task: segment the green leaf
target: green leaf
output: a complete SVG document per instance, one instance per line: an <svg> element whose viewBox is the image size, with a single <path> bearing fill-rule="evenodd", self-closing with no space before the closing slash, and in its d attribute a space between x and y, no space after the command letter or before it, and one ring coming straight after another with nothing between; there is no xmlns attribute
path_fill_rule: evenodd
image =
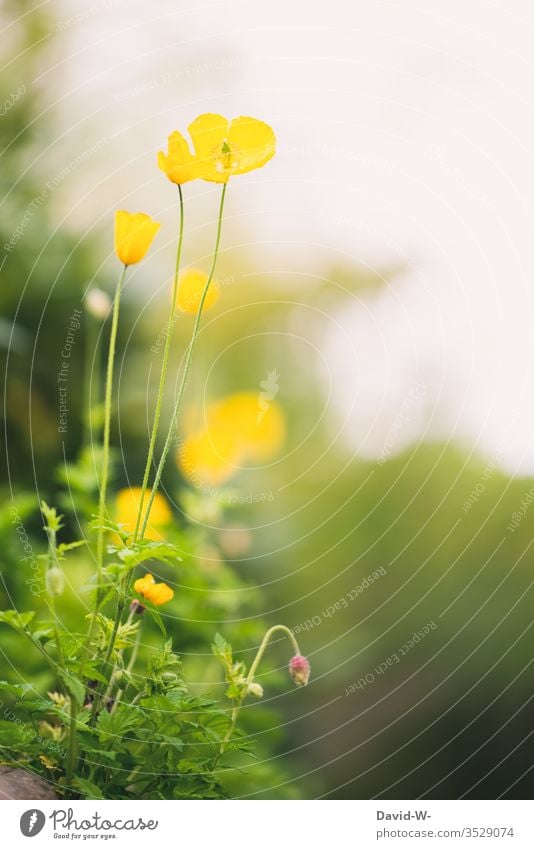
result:
<svg viewBox="0 0 534 849"><path fill-rule="evenodd" d="M133 546L124 548L117 551L117 553L122 562L131 569L149 560L157 560L172 565L174 561L180 561L184 558L182 558L177 547L167 542L150 541L146 541Z"/></svg>
<svg viewBox="0 0 534 849"><path fill-rule="evenodd" d="M115 713L112 714L106 711L102 711L99 716L97 724L97 729L101 743L111 738L114 738L114 745L116 746L118 742L116 738L120 737L128 731L141 724L144 719L142 712L136 707L132 707L128 705L123 705L118 708Z"/></svg>
<svg viewBox="0 0 534 849"><path fill-rule="evenodd" d="M156 623L164 638L167 639L167 632L161 615L155 606L144 600L143 603L147 611L152 617Z"/></svg>
<svg viewBox="0 0 534 849"><path fill-rule="evenodd" d="M58 532L63 526L62 522L63 516L57 512L55 508L51 507L43 500L40 505L42 514L45 521L45 530L49 532Z"/></svg>
<svg viewBox="0 0 534 849"><path fill-rule="evenodd" d="M59 676L68 692L77 702L79 704L84 704L86 688L80 680L71 674L60 672Z"/></svg>
<svg viewBox="0 0 534 849"><path fill-rule="evenodd" d="M61 558L65 552L84 546L88 544L88 540L79 540L69 543L62 543L58 545L58 554Z"/></svg>
<svg viewBox="0 0 534 849"><path fill-rule="evenodd" d="M3 622L16 630L20 632L25 632L29 624L35 615L35 611L28 611L24 613L21 613L15 610L10 609L5 611L0 611L0 622Z"/></svg>
<svg viewBox="0 0 534 849"><path fill-rule="evenodd" d="M87 799L103 800L105 797L99 787L87 779L79 777L75 777L74 782L75 786L79 789L82 796Z"/></svg>

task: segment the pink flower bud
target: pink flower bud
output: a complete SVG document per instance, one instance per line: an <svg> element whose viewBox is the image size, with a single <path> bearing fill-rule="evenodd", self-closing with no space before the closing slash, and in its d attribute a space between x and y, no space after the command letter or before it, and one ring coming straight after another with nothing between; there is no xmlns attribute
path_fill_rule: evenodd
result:
<svg viewBox="0 0 534 849"><path fill-rule="evenodd" d="M300 655L296 655L289 661L289 673L294 683L298 686L305 686L308 682L310 674L310 664L306 657Z"/></svg>

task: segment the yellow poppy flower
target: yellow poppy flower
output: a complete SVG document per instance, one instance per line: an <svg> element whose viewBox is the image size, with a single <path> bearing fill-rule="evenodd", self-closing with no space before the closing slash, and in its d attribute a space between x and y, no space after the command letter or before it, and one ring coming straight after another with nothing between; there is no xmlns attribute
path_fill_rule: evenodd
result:
<svg viewBox="0 0 534 849"><path fill-rule="evenodd" d="M202 270L195 268L188 268L180 276L177 300L177 306L183 312L193 314L197 313L200 303L201 296L209 276ZM209 309L215 304L219 296L219 284L214 280L212 280L208 289L203 308L204 312Z"/></svg>
<svg viewBox="0 0 534 849"><path fill-rule="evenodd" d="M158 166L166 175L170 181L176 184L181 184L200 177L200 164L197 158L191 154L187 141L178 131L173 131L168 138L168 155L164 154L162 151L158 152Z"/></svg>
<svg viewBox="0 0 534 849"><path fill-rule="evenodd" d="M232 433L228 427L219 427L212 425L193 434L185 440L177 455L180 468L195 485L206 486L216 486L220 485L237 473L243 457L238 444L237 434Z"/></svg>
<svg viewBox="0 0 534 849"><path fill-rule="evenodd" d="M281 448L285 434L285 423L282 411L278 404L272 401L264 411L260 406L258 393L243 392L231 395L208 406L204 426L194 429L190 425L184 441L177 454L177 462L183 473L196 485L216 486L222 484L238 472L243 464L250 462L263 462L275 456Z"/></svg>
<svg viewBox="0 0 534 849"><path fill-rule="evenodd" d="M192 139L196 155L200 164L200 175L203 180L225 184L231 176L248 172L264 165L275 154L276 140L272 127L261 121L250 117L239 117L231 121L218 114L207 113L196 118L188 128Z"/></svg>
<svg viewBox="0 0 534 849"><path fill-rule="evenodd" d="M124 210L118 210L115 215L115 250L118 257L125 265L135 264L144 258L159 228L160 224L144 213L130 213Z"/></svg>
<svg viewBox="0 0 534 849"><path fill-rule="evenodd" d="M157 606L163 605L174 598L174 592L166 583L156 583L154 577L148 573L144 577L137 579L134 583L134 590L141 596Z"/></svg>
<svg viewBox="0 0 534 849"><path fill-rule="evenodd" d="M281 447L285 434L285 422L280 406L272 401L263 410L258 394L251 392L234 393L211 407L210 423L214 426L220 426L226 422L237 431L242 452L248 460L259 461L266 460L276 455Z"/></svg>
<svg viewBox="0 0 534 849"><path fill-rule="evenodd" d="M115 521L123 526L123 530L133 533L135 527L141 496L141 487L124 488L117 493L116 500ZM157 541L163 539L159 531L171 522L172 516L169 506L165 498L160 493L156 493L151 509L150 520L145 532L145 538ZM143 506L146 508L151 491L147 489Z"/></svg>

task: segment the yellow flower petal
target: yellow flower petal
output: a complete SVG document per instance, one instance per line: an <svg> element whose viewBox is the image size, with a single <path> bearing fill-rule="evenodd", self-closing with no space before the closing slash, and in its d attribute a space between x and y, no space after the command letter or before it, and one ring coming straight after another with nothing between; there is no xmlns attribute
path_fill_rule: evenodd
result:
<svg viewBox="0 0 534 849"><path fill-rule="evenodd" d="M242 459L237 440L228 428L212 428L208 431L202 430L185 439L177 454L178 464L184 474L197 486L217 486L223 483L239 471L239 466Z"/></svg>
<svg viewBox="0 0 534 849"><path fill-rule="evenodd" d="M115 215L115 248L118 258L126 265L135 264L144 258L159 228L160 224L144 213L130 213L124 210L118 210Z"/></svg>
<svg viewBox="0 0 534 849"><path fill-rule="evenodd" d="M247 460L257 461L266 460L276 455L282 446L285 435L285 424L282 410L276 402L272 401L261 404L259 394L251 392L234 393L212 407L208 419L208 427L221 427L221 422L230 422L238 438L241 451Z"/></svg>
<svg viewBox="0 0 534 849"><path fill-rule="evenodd" d="M152 574L147 574L134 582L134 590L140 595L155 605L159 606L171 600L174 596L174 592L166 583L156 583Z"/></svg>
<svg viewBox="0 0 534 849"><path fill-rule="evenodd" d="M231 122L228 141L231 149L235 148L237 161L234 170L236 174L243 173L261 167L274 156L276 145L276 140L274 132L270 126L259 120L248 117L240 117Z"/></svg>
<svg viewBox="0 0 534 849"><path fill-rule="evenodd" d="M155 579L151 574L147 573L144 577L137 579L134 583L134 590L140 595L145 596L146 592L148 592L151 586L155 584Z"/></svg>
<svg viewBox="0 0 534 849"><path fill-rule="evenodd" d="M168 602L174 597L174 592L166 583L157 583L152 587L150 588L148 593L145 597L155 605L159 606Z"/></svg>
<svg viewBox="0 0 534 849"><path fill-rule="evenodd" d="M214 155L217 153L227 137L229 128L227 119L222 115L210 113L206 113L197 117L188 127L193 143L196 155L202 163L210 162Z"/></svg>
<svg viewBox="0 0 534 849"><path fill-rule="evenodd" d="M141 487L133 487L120 490L117 494L115 515L117 523L123 525L125 531L133 533L135 527L141 496ZM153 540L161 540L162 536L158 531L171 522L172 516L167 500L160 493L156 493L151 510L150 519L145 532L145 538ZM146 510L151 491L147 489L143 506Z"/></svg>
<svg viewBox="0 0 534 849"><path fill-rule="evenodd" d="M189 127L195 151L200 164L200 175L203 179L214 182L225 183L232 175L241 174L262 166L275 154L276 140L273 130L263 122L250 117L241 117L229 122L222 115L208 113L198 117Z"/></svg>
<svg viewBox="0 0 534 849"><path fill-rule="evenodd" d="M177 455L177 461L181 470L197 486L218 486L237 473L245 462L264 462L278 454L285 436L285 420L280 406L274 400L262 404L259 393L243 392L231 395L208 406L204 426L189 431Z"/></svg>
<svg viewBox="0 0 534 849"><path fill-rule="evenodd" d="M201 296L209 276L204 271L194 268L189 268L182 273L180 277L177 299L177 306L183 312L192 314L196 314L199 308ZM215 303L219 296L219 284L212 279L203 306L203 311L210 309Z"/></svg>
<svg viewBox="0 0 534 849"><path fill-rule="evenodd" d="M161 150L158 154L158 166L167 176L170 181L176 184L182 184L195 179L200 176L199 163L196 157L191 154L187 141L178 131L174 131L168 138L168 153L166 156Z"/></svg>

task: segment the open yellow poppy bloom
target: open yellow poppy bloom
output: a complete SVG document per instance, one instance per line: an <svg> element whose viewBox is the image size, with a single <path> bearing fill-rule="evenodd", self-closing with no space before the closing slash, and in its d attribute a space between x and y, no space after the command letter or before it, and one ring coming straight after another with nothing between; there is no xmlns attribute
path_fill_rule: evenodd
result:
<svg viewBox="0 0 534 849"><path fill-rule="evenodd" d="M115 521L123 526L123 530L133 533L134 531L141 497L141 487L124 488L118 492L116 498ZM145 538L150 540L159 541L162 537L159 531L171 522L172 516L169 505L163 495L156 493L151 510L149 522L145 531ZM147 489L143 505L145 509L152 490Z"/></svg>
<svg viewBox="0 0 534 849"><path fill-rule="evenodd" d="M260 405L258 394L251 392L239 392L231 395L221 401L214 404L211 409L208 423L212 428L231 427L237 435L243 456L247 460L259 462L275 457L282 445L285 435L285 423L283 414L279 405L271 401L264 411Z"/></svg>
<svg viewBox="0 0 534 849"><path fill-rule="evenodd" d="M115 251L120 261L126 265L134 264L143 259L149 249L154 238L161 225L145 213L130 213L124 210L118 210L115 215Z"/></svg>
<svg viewBox="0 0 534 849"><path fill-rule="evenodd" d="M199 307L202 294L208 278L208 275L203 271L196 268L185 269L180 276L177 298L177 306L183 312L192 314L196 314ZM211 308L215 303L219 296L219 285L213 278L209 286L204 302L203 309L205 311Z"/></svg>
<svg viewBox="0 0 534 849"><path fill-rule="evenodd" d="M240 117L230 121L219 114L207 113L196 118L188 128L192 139L194 148L199 164L199 176L204 180L225 184L231 176L248 172L262 166L271 159L275 152L276 144L275 134L270 126L260 120L249 117Z"/></svg>
<svg viewBox="0 0 534 849"><path fill-rule="evenodd" d="M177 462L183 473L196 485L216 486L222 484L238 472L243 464L250 462L263 462L275 456L281 448L285 434L285 423L282 411L278 404L271 402L266 410L260 409L258 394L249 391L231 395L208 406L204 426L195 429L190 426L189 431L177 454Z"/></svg>
<svg viewBox="0 0 534 849"><path fill-rule="evenodd" d="M166 583L156 583L154 577L149 573L134 582L134 590L141 596L157 606L164 604L169 601L174 597L174 592Z"/></svg>
<svg viewBox="0 0 534 849"><path fill-rule="evenodd" d="M187 141L178 131L173 131L168 138L168 155L164 154L162 151L158 152L158 166L166 175L170 181L176 184L181 184L200 177L200 164L195 156L191 154Z"/></svg>

